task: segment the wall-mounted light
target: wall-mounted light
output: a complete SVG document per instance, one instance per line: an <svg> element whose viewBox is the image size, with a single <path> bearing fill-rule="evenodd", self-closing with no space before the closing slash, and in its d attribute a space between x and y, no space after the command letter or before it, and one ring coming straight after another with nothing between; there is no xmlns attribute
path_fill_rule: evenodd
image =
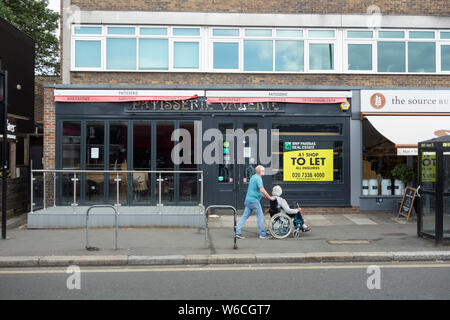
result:
<svg viewBox="0 0 450 320"><path fill-rule="evenodd" d="M340 106L341 110L345 112L349 110L350 106L350 103L347 101L346 101L340 104Z"/></svg>
<svg viewBox="0 0 450 320"><path fill-rule="evenodd" d="M18 89L16 90L21 90L22 88L21 84L17 84L16 88Z"/></svg>

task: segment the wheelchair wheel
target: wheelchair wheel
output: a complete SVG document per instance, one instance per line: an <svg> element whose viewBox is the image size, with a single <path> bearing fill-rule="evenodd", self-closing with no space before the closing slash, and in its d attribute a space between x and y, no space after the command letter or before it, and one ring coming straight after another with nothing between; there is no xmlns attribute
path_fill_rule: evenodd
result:
<svg viewBox="0 0 450 320"><path fill-rule="evenodd" d="M301 230L296 229L295 231L294 229L293 236L295 238L299 238L301 235Z"/></svg>
<svg viewBox="0 0 450 320"><path fill-rule="evenodd" d="M282 213L278 213L271 218L269 225L269 230L273 237L280 239L282 239L288 237L291 232L293 228L293 224L291 219L287 215Z"/></svg>

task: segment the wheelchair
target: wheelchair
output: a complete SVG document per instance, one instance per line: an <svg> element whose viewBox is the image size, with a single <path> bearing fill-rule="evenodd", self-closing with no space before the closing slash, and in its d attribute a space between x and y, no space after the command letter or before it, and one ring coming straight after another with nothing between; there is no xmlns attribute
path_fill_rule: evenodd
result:
<svg viewBox="0 0 450 320"><path fill-rule="evenodd" d="M292 233L294 238L299 238L303 231L300 222L297 218L295 214L291 215L284 213L277 213L273 214L269 211L271 218L269 222L269 230L273 237L279 239L283 239L288 237Z"/></svg>

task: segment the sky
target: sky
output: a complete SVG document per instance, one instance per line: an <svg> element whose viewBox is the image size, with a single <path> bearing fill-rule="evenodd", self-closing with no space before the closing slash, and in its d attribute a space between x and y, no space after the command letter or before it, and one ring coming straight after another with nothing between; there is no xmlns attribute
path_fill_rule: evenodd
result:
<svg viewBox="0 0 450 320"><path fill-rule="evenodd" d="M60 0L49 0L48 3L48 8L54 11L59 13L60 11ZM53 32L59 39L60 32L59 34L59 28ZM59 20L58 23L59 25Z"/></svg>
<svg viewBox="0 0 450 320"><path fill-rule="evenodd" d="M54 11L59 12L60 10L60 0L49 0L49 4L48 7Z"/></svg>

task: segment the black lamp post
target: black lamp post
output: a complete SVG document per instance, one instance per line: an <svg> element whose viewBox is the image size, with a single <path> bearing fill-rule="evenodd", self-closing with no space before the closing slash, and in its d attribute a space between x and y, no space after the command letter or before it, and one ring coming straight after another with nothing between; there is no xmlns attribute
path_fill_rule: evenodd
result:
<svg viewBox="0 0 450 320"><path fill-rule="evenodd" d="M7 115L8 93L8 72L0 70L0 106L2 107L2 111L3 119L2 117L3 129L2 154L2 239L6 239L6 229L7 195Z"/></svg>

